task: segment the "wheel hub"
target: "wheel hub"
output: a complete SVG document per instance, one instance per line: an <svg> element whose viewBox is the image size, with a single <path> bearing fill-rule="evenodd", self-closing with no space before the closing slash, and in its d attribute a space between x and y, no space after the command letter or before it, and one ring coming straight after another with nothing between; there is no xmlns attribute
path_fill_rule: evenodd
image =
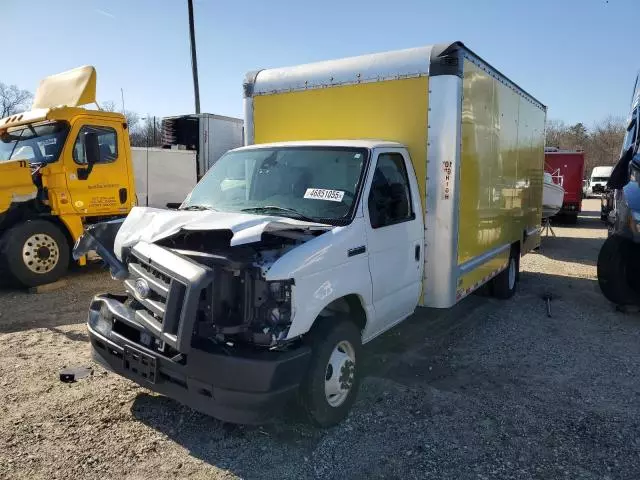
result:
<svg viewBox="0 0 640 480"><path fill-rule="evenodd" d="M24 244L22 254L23 261L26 267L32 272L38 274L45 274L53 270L58 263L60 254L59 246L55 240L50 235L40 233L35 234L28 238Z"/></svg>
<svg viewBox="0 0 640 480"><path fill-rule="evenodd" d="M342 341L336 345L329 359L325 372L325 395L328 403L333 407L338 407L346 400L353 386L355 375L355 350L349 341Z"/></svg>

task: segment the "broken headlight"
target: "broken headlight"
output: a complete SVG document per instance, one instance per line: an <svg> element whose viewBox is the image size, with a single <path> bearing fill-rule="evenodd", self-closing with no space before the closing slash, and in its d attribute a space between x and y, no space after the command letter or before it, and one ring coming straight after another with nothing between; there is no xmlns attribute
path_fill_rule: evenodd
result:
<svg viewBox="0 0 640 480"><path fill-rule="evenodd" d="M286 338L291 323L292 315L291 301L293 280L285 280L283 281L276 281L266 282L265 288L260 294L259 300L262 299L261 303L255 323L257 330L254 335L254 342L265 345L274 345Z"/></svg>

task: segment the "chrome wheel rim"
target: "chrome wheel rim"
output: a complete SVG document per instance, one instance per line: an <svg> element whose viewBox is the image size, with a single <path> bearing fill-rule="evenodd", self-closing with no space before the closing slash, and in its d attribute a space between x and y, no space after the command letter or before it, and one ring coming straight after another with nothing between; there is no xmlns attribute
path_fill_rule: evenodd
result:
<svg viewBox="0 0 640 480"><path fill-rule="evenodd" d="M509 289L511 290L514 288L516 279L516 274L515 259L511 257L509 264Z"/></svg>
<svg viewBox="0 0 640 480"><path fill-rule="evenodd" d="M38 274L45 274L53 270L59 261L60 257L60 252L58 244L51 236L41 233L30 236L23 245L22 255L23 261L26 267L32 272Z"/></svg>
<svg viewBox="0 0 640 480"><path fill-rule="evenodd" d="M337 407L343 404L347 398L353 386L355 375L355 350L350 342L344 340L335 345L325 369L325 394L327 402L333 407Z"/></svg>

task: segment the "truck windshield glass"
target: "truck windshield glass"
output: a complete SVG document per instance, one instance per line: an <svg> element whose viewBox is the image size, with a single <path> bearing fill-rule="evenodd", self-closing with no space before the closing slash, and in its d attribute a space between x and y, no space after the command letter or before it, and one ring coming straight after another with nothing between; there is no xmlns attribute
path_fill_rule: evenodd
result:
<svg viewBox="0 0 640 480"><path fill-rule="evenodd" d="M32 163L51 163L57 161L65 141L69 128L67 122L56 122L36 126L30 125L6 132L0 134L0 162L5 162L11 160L26 160Z"/></svg>
<svg viewBox="0 0 640 480"><path fill-rule="evenodd" d="M592 180L594 182L607 182L609 178L610 177L593 177Z"/></svg>
<svg viewBox="0 0 640 480"><path fill-rule="evenodd" d="M216 162L187 198L181 208L186 209L214 209L219 211L267 214L320 222L342 224L351 217L362 181L364 166L367 159L367 151L363 149L312 148L287 147L236 151L227 153Z"/></svg>

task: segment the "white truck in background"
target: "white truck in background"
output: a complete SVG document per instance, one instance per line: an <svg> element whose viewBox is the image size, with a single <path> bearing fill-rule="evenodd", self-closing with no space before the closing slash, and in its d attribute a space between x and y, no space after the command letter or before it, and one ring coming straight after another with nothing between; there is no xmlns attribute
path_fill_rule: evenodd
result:
<svg viewBox="0 0 640 480"><path fill-rule="evenodd" d="M608 181L614 166L598 166L593 168L589 181L586 194L587 198L604 194L606 187Z"/></svg>
<svg viewBox="0 0 640 480"><path fill-rule="evenodd" d="M162 118L162 148L131 147L137 199L137 205L150 207L165 208L181 204L197 182L223 154L242 145L244 141L244 125L241 119L205 113L196 115L187 115Z"/></svg>

